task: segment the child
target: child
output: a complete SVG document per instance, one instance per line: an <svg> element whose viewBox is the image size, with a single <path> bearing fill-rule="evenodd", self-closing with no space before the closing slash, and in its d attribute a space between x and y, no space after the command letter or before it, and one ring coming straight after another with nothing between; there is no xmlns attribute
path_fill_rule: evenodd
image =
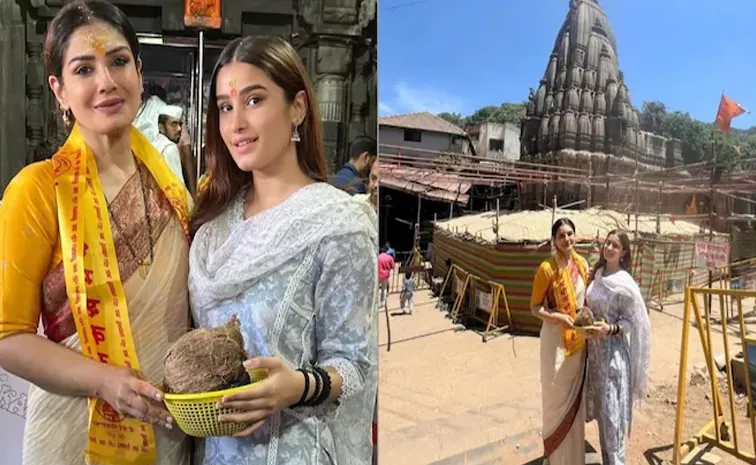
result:
<svg viewBox="0 0 756 465"><path fill-rule="evenodd" d="M413 313L415 288L416 284L412 276L412 272L408 271L405 276L401 293L400 294L400 302L401 310L405 313L410 315ZM405 304L408 304L409 312L404 312Z"/></svg>

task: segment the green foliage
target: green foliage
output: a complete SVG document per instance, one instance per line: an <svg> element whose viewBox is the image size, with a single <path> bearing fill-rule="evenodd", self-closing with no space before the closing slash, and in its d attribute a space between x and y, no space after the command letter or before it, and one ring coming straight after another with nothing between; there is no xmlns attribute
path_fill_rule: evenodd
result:
<svg viewBox="0 0 756 465"><path fill-rule="evenodd" d="M724 134L714 128L713 123L707 123L691 118L687 112L673 111L668 111L664 103L657 101L645 101L642 106L639 121L642 130L652 132L667 137L672 137L680 140L682 144L683 156L685 164L711 160L715 152L718 162L724 165L725 169L729 171L736 171L744 168L743 159L756 157L756 126L746 130L732 129L731 134Z"/></svg>
<svg viewBox="0 0 756 465"><path fill-rule="evenodd" d="M437 115L445 120L463 128L467 126L478 124L486 121L490 122L503 124L510 123L519 126L526 113L526 103L503 103L499 106L484 106L475 111L472 115L466 116L456 113L441 113Z"/></svg>

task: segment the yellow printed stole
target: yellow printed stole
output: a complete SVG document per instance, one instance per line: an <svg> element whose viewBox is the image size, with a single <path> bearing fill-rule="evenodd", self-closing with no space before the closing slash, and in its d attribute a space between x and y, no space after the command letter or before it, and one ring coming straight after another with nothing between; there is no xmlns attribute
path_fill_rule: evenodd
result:
<svg viewBox="0 0 756 465"><path fill-rule="evenodd" d="M93 153L82 137L76 124L65 144L52 158L55 171L55 187L67 294L83 353L86 357L104 363L140 370L131 330L126 298L120 276L107 206ZM89 398L88 440L85 455L86 462L107 465L150 465L156 462L155 434L151 425L132 418L124 418L111 406L100 398ZM138 130L132 127L130 134L131 148L136 158L146 166L169 201L188 238L188 194L158 152Z"/></svg>
<svg viewBox="0 0 756 465"><path fill-rule="evenodd" d="M554 272L552 280L552 288L558 312L569 315L574 319L578 313L578 308L574 285L570 277L569 268L560 262L562 262L555 257L551 259L551 265ZM584 347L585 343L584 337L581 333L574 329L566 328L562 328L562 338L566 356L569 356L577 352ZM573 251L572 258L584 283L587 283L587 267L577 252Z"/></svg>

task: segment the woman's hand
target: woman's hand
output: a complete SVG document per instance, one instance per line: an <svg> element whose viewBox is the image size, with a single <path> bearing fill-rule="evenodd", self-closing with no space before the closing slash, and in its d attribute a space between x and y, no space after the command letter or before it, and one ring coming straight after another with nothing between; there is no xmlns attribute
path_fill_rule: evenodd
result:
<svg viewBox="0 0 756 465"><path fill-rule="evenodd" d="M600 338L604 337L608 335L611 329L610 325L603 321L595 321L592 326L585 329L586 334L591 338Z"/></svg>
<svg viewBox="0 0 756 465"><path fill-rule="evenodd" d="M549 318L552 324L560 325L564 328L570 329L574 328L574 322L573 318L569 315L557 312L555 312L550 314Z"/></svg>
<svg viewBox="0 0 756 465"><path fill-rule="evenodd" d="M145 422L162 425L171 430L173 423L173 419L163 403L163 393L149 382L141 373L128 368L110 365L103 365L106 371L102 377L102 384L97 391L97 396L105 401L122 415L132 417Z"/></svg>
<svg viewBox="0 0 756 465"><path fill-rule="evenodd" d="M233 437L245 437L250 435L260 428L268 417L298 402L304 390L304 379L303 375L278 358L268 357L258 357L246 361L244 365L247 370L260 369L266 369L270 372L267 378L249 390L224 397L219 404L218 407L242 410L240 413L219 416L219 422L247 423L251 425Z"/></svg>

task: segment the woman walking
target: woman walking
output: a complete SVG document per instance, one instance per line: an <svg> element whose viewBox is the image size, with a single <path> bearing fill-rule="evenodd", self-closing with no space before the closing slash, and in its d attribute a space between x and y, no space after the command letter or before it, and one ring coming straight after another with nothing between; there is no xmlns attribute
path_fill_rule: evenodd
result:
<svg viewBox="0 0 756 465"><path fill-rule="evenodd" d="M573 324L578 310L583 306L587 279L588 266L586 260L575 252L575 224L570 220L562 217L553 224L551 235L554 251L553 256L542 263L538 269L534 280L531 299L531 311L543 321L540 336L541 386L542 392L544 457L549 465L580 465L585 463L584 440L585 410L582 402L585 370L585 341L582 335L574 329Z"/></svg>
<svg viewBox="0 0 756 465"><path fill-rule="evenodd" d="M650 323L646 307L639 288L630 272L632 268L630 241L626 233L619 231L611 231L605 241L600 259L593 269L593 278L587 292L587 301L598 322L588 329L588 369L586 399L587 421L598 420L603 465L624 465L626 461L625 438L631 431L633 404L642 402L645 396L650 364Z"/></svg>

